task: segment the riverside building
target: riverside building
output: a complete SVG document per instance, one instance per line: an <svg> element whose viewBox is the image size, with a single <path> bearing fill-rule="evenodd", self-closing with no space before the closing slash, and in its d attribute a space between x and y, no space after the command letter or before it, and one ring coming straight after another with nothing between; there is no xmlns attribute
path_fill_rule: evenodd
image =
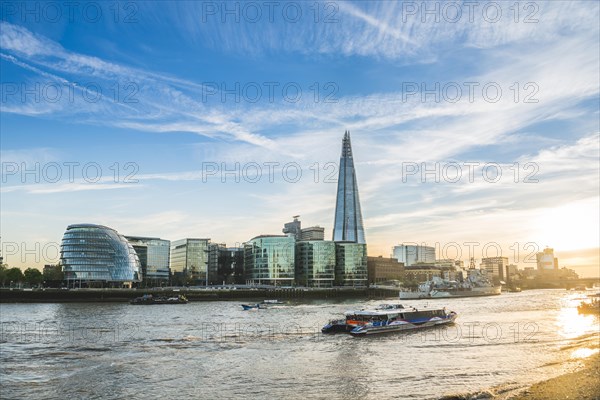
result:
<svg viewBox="0 0 600 400"><path fill-rule="evenodd" d="M76 224L68 226L63 236L61 244L60 257L63 268L64 278L69 286L73 285L100 286L124 286L131 287L133 283L141 282L142 278L140 261L136 252L126 238L113 229L102 225L86 224Z"/></svg>
<svg viewBox="0 0 600 400"><path fill-rule="evenodd" d="M149 285L159 285L168 283L170 275L170 241L151 237L129 236L125 236L136 252L140 261L143 283Z"/></svg>

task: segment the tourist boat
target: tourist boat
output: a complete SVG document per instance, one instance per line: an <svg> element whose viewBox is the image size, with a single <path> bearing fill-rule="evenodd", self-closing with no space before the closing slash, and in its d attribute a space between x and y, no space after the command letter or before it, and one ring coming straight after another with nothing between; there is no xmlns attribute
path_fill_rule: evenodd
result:
<svg viewBox="0 0 600 400"><path fill-rule="evenodd" d="M414 307L406 308L399 304L384 304L374 309L368 310L349 311L345 313L345 319L331 321L322 328L322 333L339 333L346 332L356 336L366 335L389 332L394 332L426 328L446 324L453 323L457 316L455 312L447 312L445 308L438 308L432 309L422 308L418 309Z"/></svg>
<svg viewBox="0 0 600 400"><path fill-rule="evenodd" d="M400 300L415 299L431 299L440 298L463 297L488 296L501 294L502 285L494 285L482 271L478 269L469 269L468 276L464 281L455 281L439 278L441 277L433 277L429 280L420 284L416 290L405 289L401 289L399 293Z"/></svg>
<svg viewBox="0 0 600 400"><path fill-rule="evenodd" d="M145 295L136 298L130 301L130 304L135 305L144 305L167 304L184 304L188 303L187 298L183 295L179 295L174 297L158 296L156 297L151 294Z"/></svg>

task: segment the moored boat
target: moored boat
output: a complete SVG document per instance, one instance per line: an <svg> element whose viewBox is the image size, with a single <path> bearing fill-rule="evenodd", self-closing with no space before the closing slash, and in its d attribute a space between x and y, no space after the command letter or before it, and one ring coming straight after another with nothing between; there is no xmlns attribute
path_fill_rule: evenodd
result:
<svg viewBox="0 0 600 400"><path fill-rule="evenodd" d="M346 332L356 336L366 335L389 332L394 332L426 328L451 323L457 318L457 314L453 311L449 312L444 308L440 309L438 308L432 309L424 308L418 309L414 307L406 308L399 304L386 304L370 310L365 310L349 311L345 313L345 319L335 320L331 321L321 329L323 333L337 333Z"/></svg>
<svg viewBox="0 0 600 400"><path fill-rule="evenodd" d="M172 297L160 296L153 296L152 294L146 295L148 294L138 297L130 301L130 304L135 305L146 305L169 304L184 304L189 303L187 299L184 295L180 295Z"/></svg>

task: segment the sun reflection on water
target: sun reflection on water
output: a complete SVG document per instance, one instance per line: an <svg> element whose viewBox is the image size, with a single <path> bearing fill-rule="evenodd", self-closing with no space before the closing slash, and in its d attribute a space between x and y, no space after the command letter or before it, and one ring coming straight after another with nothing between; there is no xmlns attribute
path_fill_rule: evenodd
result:
<svg viewBox="0 0 600 400"><path fill-rule="evenodd" d="M590 356L599 352L598 348L594 349L586 348L581 348L576 350L571 353L571 358L585 358L590 357Z"/></svg>
<svg viewBox="0 0 600 400"><path fill-rule="evenodd" d="M561 309L557 317L556 325L558 326L558 331L561 336L567 339L573 339L589 333L599 333L599 322L598 318L592 315L585 315L579 314L576 307L570 306L572 307L566 307Z"/></svg>

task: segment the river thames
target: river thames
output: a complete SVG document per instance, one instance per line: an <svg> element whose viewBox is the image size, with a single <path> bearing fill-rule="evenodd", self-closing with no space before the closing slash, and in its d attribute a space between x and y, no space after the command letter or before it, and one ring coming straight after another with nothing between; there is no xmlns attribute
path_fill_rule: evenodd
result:
<svg viewBox="0 0 600 400"><path fill-rule="evenodd" d="M576 308L586 293L561 290L534 290L491 297L422 301L402 301L404 305L445 307L460 314L456 324L428 330L360 338L344 335L321 335L320 328L330 319L341 317L345 311L390 302L395 300L294 302L264 310L243 311L239 301L200 302L177 305L136 306L120 303L41 304L0 304L1 325L0 382L2 399L16 399L229 398L373 398L435 399L444 395L483 391L494 388L496 393L521 387L575 368L582 359L598 351L599 320L597 316L578 314Z"/></svg>

